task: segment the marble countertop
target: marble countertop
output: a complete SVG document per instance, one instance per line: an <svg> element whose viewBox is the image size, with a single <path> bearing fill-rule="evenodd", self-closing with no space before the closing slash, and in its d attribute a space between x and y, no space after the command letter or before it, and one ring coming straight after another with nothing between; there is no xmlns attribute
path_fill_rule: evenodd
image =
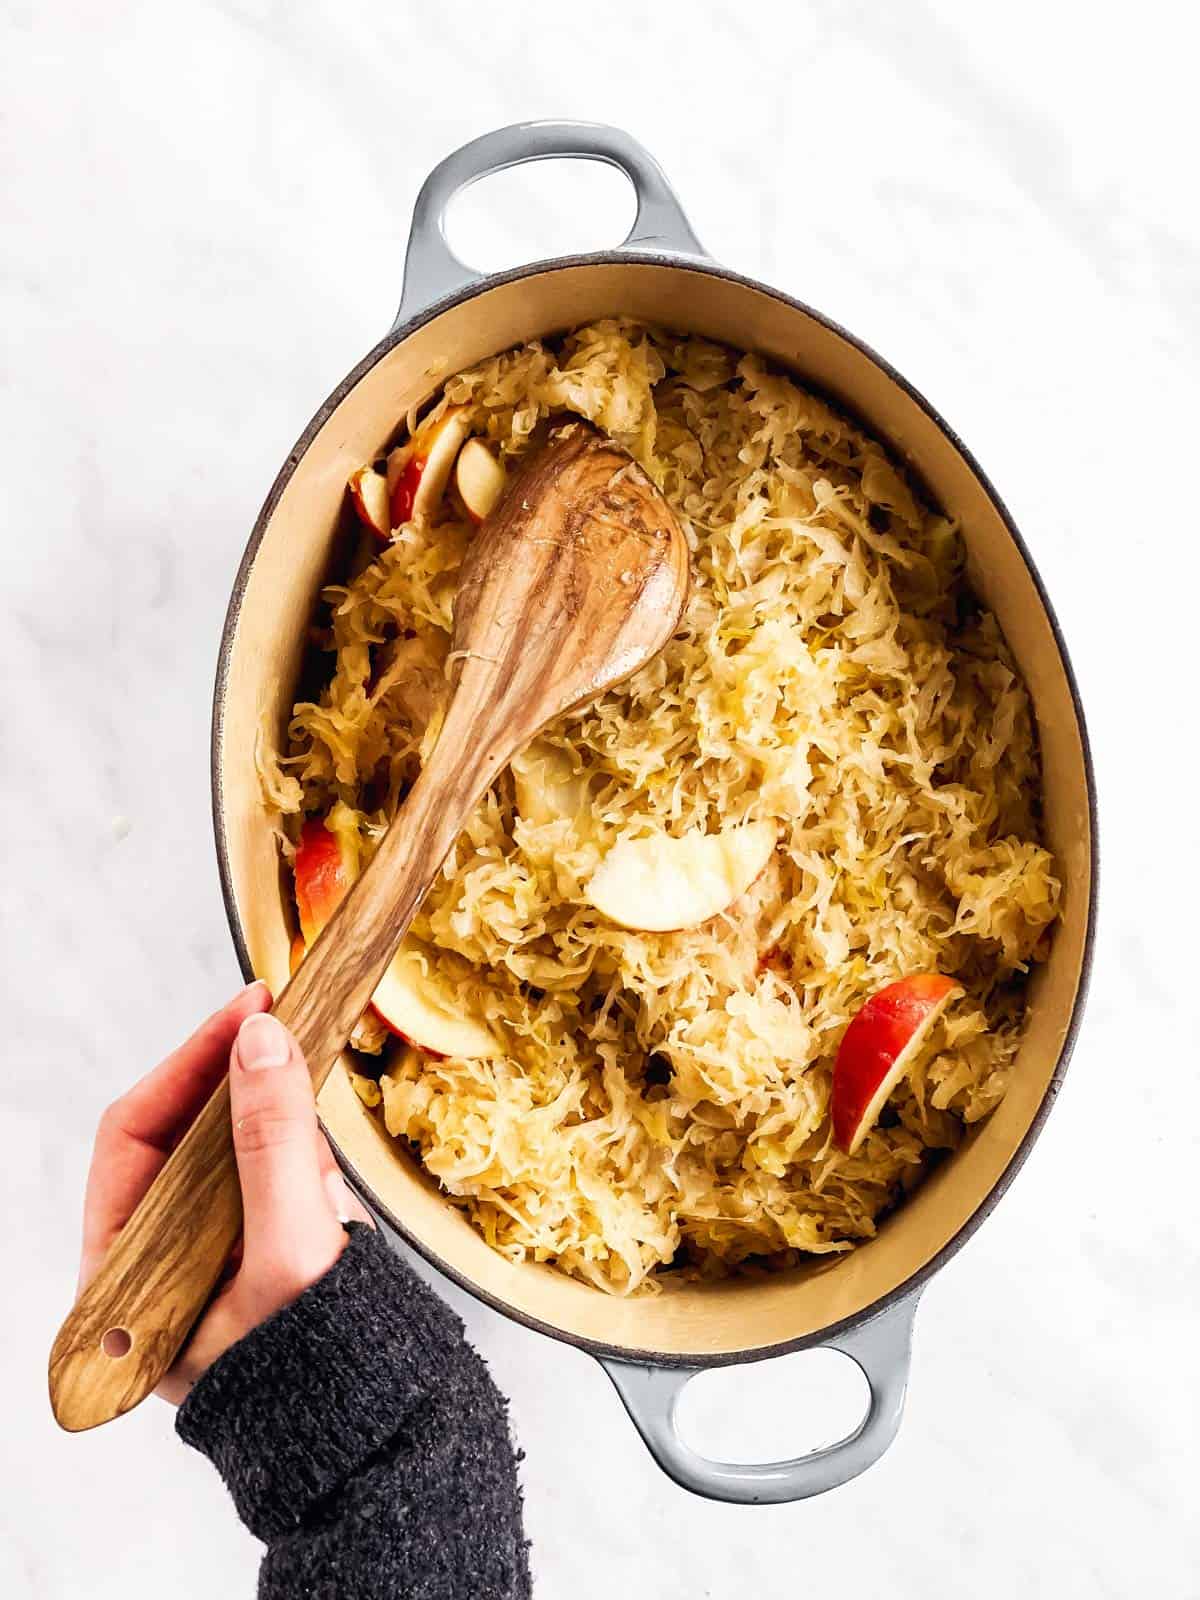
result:
<svg viewBox="0 0 1200 1600"><path fill-rule="evenodd" d="M597 1365L447 1290L514 1404L539 1597L876 1596L1194 1597L1200 1594L1197 1188L1200 1085L1189 971L1196 940L1196 430L1200 409L1200 264L1193 64L1167 0L1120 14L1057 0L835 7L809 0L723 7L672 0L593 13L562 5L472 10L245 0L95 7L11 2L0 11L4 244L0 278L3 543L4 1013L0 1173L9 1310L0 1321L5 1433L0 1455L0 1593L51 1600L252 1594L257 1557L208 1465L177 1444L156 1402L97 1434L68 1439L53 1428L43 1391L44 1354L72 1291L83 1174L98 1111L238 983L211 847L207 777L209 700L220 622L244 539L276 469L318 403L392 320L413 196L427 169L466 137L520 118L568 114L626 125L660 158L715 257L811 301L884 351L950 418L1000 487L1036 554L1071 646L1094 736L1105 860L1103 913L1090 1010L1062 1096L1028 1165L989 1223L928 1290L918 1317L910 1406L898 1443L870 1474L818 1502L754 1510L706 1504L679 1491L652 1466ZM621 178L602 170L543 168L481 185L454 215L461 252L485 267L614 242L631 214ZM696 1406L706 1441L796 1451L840 1432L852 1400L819 1356L714 1377Z"/></svg>

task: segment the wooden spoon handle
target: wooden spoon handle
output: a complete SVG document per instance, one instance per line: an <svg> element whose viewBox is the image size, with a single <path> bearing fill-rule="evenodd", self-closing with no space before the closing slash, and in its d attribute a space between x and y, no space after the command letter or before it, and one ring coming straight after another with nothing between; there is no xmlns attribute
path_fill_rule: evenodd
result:
<svg viewBox="0 0 1200 1600"><path fill-rule="evenodd" d="M371 861L277 1001L275 1012L295 1033L319 1090L474 804L513 755L552 719L629 675L661 649L676 625L687 589L688 547L671 509L629 457L580 422L560 428L516 476L470 546L455 599L453 697L432 757ZM166 1372L211 1292L241 1224L241 1207L233 1161L227 1086L223 1086L173 1153L66 1321L51 1353L50 1390L56 1417L68 1429L88 1428L119 1415L152 1391ZM115 1330L126 1352L111 1349Z"/></svg>
<svg viewBox="0 0 1200 1600"><path fill-rule="evenodd" d="M213 1288L239 1232L242 1215L231 1140L228 1082L221 1082L109 1250L102 1265L62 1325L49 1357L50 1401L59 1424L70 1432L91 1428L124 1413L153 1391L169 1368Z"/></svg>
<svg viewBox="0 0 1200 1600"><path fill-rule="evenodd" d="M125 1413L154 1390L173 1362L210 1295L241 1229L242 1208L232 1144L228 1083L223 1081L162 1169L63 1324L50 1354L50 1401L59 1424L70 1432L91 1428ZM365 1007L470 810L502 762L470 760L443 738L375 855L276 1002L273 1012L295 1033L318 1091Z"/></svg>

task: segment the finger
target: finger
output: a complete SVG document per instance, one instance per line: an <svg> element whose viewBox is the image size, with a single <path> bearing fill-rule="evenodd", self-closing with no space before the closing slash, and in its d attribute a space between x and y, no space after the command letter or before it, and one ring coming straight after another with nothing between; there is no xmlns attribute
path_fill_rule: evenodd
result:
<svg viewBox="0 0 1200 1600"><path fill-rule="evenodd" d="M345 1181L328 1141L318 1121L317 1139L318 1161L324 1187L334 1214L340 1222L358 1221L374 1227L374 1219Z"/></svg>
<svg viewBox="0 0 1200 1600"><path fill-rule="evenodd" d="M195 1117L227 1069L230 1052L242 1022L250 1015L269 1010L273 998L264 982L251 983L219 1011L209 1018L189 1039L121 1097L113 1109L119 1110L122 1131L167 1153L176 1137Z"/></svg>
<svg viewBox="0 0 1200 1600"><path fill-rule="evenodd" d="M324 1183L328 1199L337 1220L343 1224L353 1221L361 1222L375 1228L374 1219L337 1169L324 1176Z"/></svg>
<svg viewBox="0 0 1200 1600"><path fill-rule="evenodd" d="M204 1023L193 1036L109 1107L99 1123L86 1190L79 1282L80 1289L92 1278L114 1237L126 1223L164 1163L176 1137L190 1124L226 1071L231 1046L243 1019L270 1006L271 994L263 983L252 983Z"/></svg>
<svg viewBox="0 0 1200 1600"><path fill-rule="evenodd" d="M290 1032L275 1018L267 1014L247 1018L239 1032L231 1058L230 1086L233 1139L243 1199L244 1221L244 1265L239 1277L266 1300L282 1306L325 1271L345 1239L330 1206L318 1158L316 1113L309 1071Z"/></svg>
<svg viewBox="0 0 1200 1600"><path fill-rule="evenodd" d="M318 1163L323 1178L327 1178L329 1174L339 1172L337 1163L324 1133L318 1121L316 1139Z"/></svg>

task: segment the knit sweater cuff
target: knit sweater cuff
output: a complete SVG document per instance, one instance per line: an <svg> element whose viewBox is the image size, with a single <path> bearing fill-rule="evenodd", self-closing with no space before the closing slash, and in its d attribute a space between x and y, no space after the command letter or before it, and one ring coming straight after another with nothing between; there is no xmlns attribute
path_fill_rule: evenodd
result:
<svg viewBox="0 0 1200 1600"><path fill-rule="evenodd" d="M259 1537L268 1541L301 1525L308 1513L336 1490L401 1431L407 1417L429 1400L448 1361L461 1346L462 1324L396 1256L381 1235L362 1224L350 1224L347 1247L328 1273L291 1305L278 1312L226 1351L198 1381L177 1414L179 1437L209 1457L228 1486L243 1522Z"/></svg>

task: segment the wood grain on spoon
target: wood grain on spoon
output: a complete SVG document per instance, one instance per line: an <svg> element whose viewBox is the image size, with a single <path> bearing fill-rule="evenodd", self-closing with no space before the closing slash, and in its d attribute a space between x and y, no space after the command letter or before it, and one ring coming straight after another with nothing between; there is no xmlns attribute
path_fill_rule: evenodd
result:
<svg viewBox="0 0 1200 1600"><path fill-rule="evenodd" d="M562 425L516 475L475 536L460 572L449 673L453 695L433 753L366 869L336 911L273 1009L298 1038L319 1090L473 808L504 767L549 722L634 672L663 648L678 622L687 587L687 546L671 509L641 469L611 441L580 421ZM130 1409L158 1386L210 1295L241 1227L241 1207L232 1147L227 1086L222 1084L162 1170L58 1333L50 1358L50 1397L59 1424L72 1431L93 1427Z"/></svg>

